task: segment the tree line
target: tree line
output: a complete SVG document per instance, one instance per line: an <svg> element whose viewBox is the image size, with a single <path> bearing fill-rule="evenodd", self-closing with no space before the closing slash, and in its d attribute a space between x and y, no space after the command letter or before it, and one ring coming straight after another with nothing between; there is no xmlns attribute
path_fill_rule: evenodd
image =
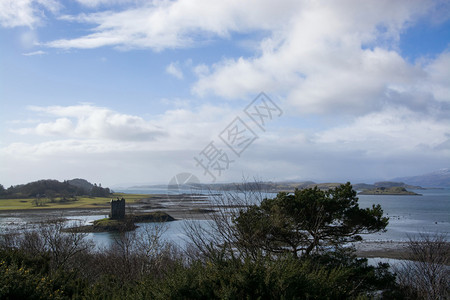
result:
<svg viewBox="0 0 450 300"><path fill-rule="evenodd" d="M4 186L0 184L0 198L10 198L14 199L23 198L51 198L49 199L58 198L69 198L79 196L84 196L105 197L110 196L111 192L110 188L104 188L99 184L92 184L83 179L78 179L66 180L62 182L48 179L49 180L40 180L24 184L12 186L5 189Z"/></svg>

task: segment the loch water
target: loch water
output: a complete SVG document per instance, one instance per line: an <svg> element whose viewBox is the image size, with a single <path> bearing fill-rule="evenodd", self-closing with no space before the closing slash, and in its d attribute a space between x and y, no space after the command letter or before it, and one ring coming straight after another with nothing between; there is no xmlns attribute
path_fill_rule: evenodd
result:
<svg viewBox="0 0 450 300"><path fill-rule="evenodd" d="M397 242L406 241L411 237L417 236L420 233L427 233L431 234L440 233L446 233L450 241L450 189L430 189L426 190L414 190L421 196L403 195L358 195L360 208L370 207L374 204L380 204L386 216L390 217L386 232L362 235L365 241L390 241ZM209 220L178 220L166 224L166 230L163 235L164 239L172 242L182 247L189 241L185 233L185 228L188 222L196 222L206 227L210 226ZM110 243L113 236L111 233L94 233L90 236L100 244L106 245ZM142 223L137 230L143 230L147 226L155 226L154 224L148 223ZM142 193L155 193L151 190L139 191Z"/></svg>
<svg viewBox="0 0 450 300"><path fill-rule="evenodd" d="M410 236L414 236L420 233L446 233L450 241L450 189L429 189L414 191L423 195L419 196L403 195L358 195L360 208L370 207L374 204L380 204L384 211L385 215L389 217L389 224L386 232L364 235L363 238L368 241L391 241L396 242L407 241ZM208 220L178 220L166 223L162 238L178 245L184 247L188 241L185 231L186 224L193 221L207 227L211 225ZM24 226L34 221L25 216L21 217L10 217L4 214L0 216L0 228L4 231L11 228ZM106 233L89 233L88 238L92 239L98 247L108 246L113 242L115 237L114 233L104 232ZM73 224L78 223L87 224L94 220L108 217L100 214L87 216L69 215L63 216L68 220L68 224ZM137 232L142 231L149 227L159 226L152 223L140 223ZM139 190L139 193L155 194L155 190ZM124 190L123 192L132 192Z"/></svg>

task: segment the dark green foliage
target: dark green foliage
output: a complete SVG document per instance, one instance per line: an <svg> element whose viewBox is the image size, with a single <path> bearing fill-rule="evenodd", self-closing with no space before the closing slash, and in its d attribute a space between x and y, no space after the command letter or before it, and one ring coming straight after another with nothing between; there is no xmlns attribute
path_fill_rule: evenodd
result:
<svg viewBox="0 0 450 300"><path fill-rule="evenodd" d="M94 185L86 180L78 178L65 181L66 182L67 182L71 185L77 188L85 195L89 193Z"/></svg>
<svg viewBox="0 0 450 300"><path fill-rule="evenodd" d="M72 186L67 183L63 183L56 180L41 180L33 182L26 184L13 186L7 189L6 197L13 198L20 198L41 197L45 197L46 193L51 193L52 196L60 195L66 192L68 195L72 195L76 193L76 187Z"/></svg>
<svg viewBox="0 0 450 300"><path fill-rule="evenodd" d="M0 186L0 197L4 195L6 192L6 191L3 185L1 183Z"/></svg>
<svg viewBox="0 0 450 300"><path fill-rule="evenodd" d="M109 188L102 188L101 186L97 186L95 183L94 185L91 189L89 193L90 196L97 197L106 197L110 195L111 193Z"/></svg>
<svg viewBox="0 0 450 300"><path fill-rule="evenodd" d="M369 267L365 261L353 261L353 265L345 265L340 262L331 260L326 263L315 259L300 260L288 255L280 257L276 260L261 258L254 260L227 259L218 261L196 262L188 267L180 265L171 271L163 281L154 282L147 282L144 288L153 298L162 299L354 299L374 296L379 291L395 291L395 282L392 275L378 270L383 267Z"/></svg>
<svg viewBox="0 0 450 300"><path fill-rule="evenodd" d="M367 266L366 261L346 258L343 262L340 257L316 256L300 260L289 255L280 257L276 260L261 257L256 260L225 259L218 256L217 260L196 261L187 266L180 261L167 268L161 276L147 275L139 280L125 280L112 274L99 274L96 280L88 283L80 272L66 270L42 271L37 264L26 262L29 258L22 255L23 263L17 262L18 252L3 253L0 268L0 299L7 299L355 299L373 296L378 291L392 293L396 291L394 276L386 271L386 266L376 267Z"/></svg>
<svg viewBox="0 0 450 300"><path fill-rule="evenodd" d="M107 272L101 269L94 272L96 277L85 278L87 270L106 263L115 263L108 254L89 254L85 264L69 270L51 269L46 258L34 259L19 250L0 252L0 299L7 299L359 299L370 298L376 294L380 296L394 294L397 300L400 296L396 290L395 277L387 271L386 266L373 267L367 265L366 261L343 255L313 255L300 259L296 258L291 255L282 255L273 260L263 256L253 259L226 258L219 252L214 260L198 260L188 264L179 259L169 262L161 272L151 272L139 278L124 277L115 274L113 269Z"/></svg>
<svg viewBox="0 0 450 300"><path fill-rule="evenodd" d="M94 185L82 179L75 179L68 181L60 182L56 180L41 180L21 185L12 186L5 190L0 188L0 198L30 198L34 197L39 198L48 198L52 203L57 196L65 200L78 196L86 195L98 197L108 197L111 193L110 188L103 188L94 184Z"/></svg>
<svg viewBox="0 0 450 300"><path fill-rule="evenodd" d="M36 255L37 254L29 255L26 251L17 249L0 249L0 261L6 265L17 265L28 269L39 270L43 272L49 272L49 262L50 258L47 254L43 252Z"/></svg>
<svg viewBox="0 0 450 300"><path fill-rule="evenodd" d="M242 247L253 252L261 250L272 253L282 253L288 251L297 256L301 254L309 255L314 251L321 251L326 247L338 247L343 244L361 239L359 234L366 233L372 233L384 230L388 223L388 218L383 217L383 211L379 205L364 209L359 208L358 199L351 185L348 183L337 188L324 191L315 188L300 190L296 190L294 194L280 193L273 199L264 199L260 205L254 205L246 210L242 210L234 222L238 232L238 244Z"/></svg>
<svg viewBox="0 0 450 300"><path fill-rule="evenodd" d="M62 292L55 283L49 273L49 260L44 254L37 256L31 256L22 251L14 250L8 250L2 249L0 252L0 299L63 299Z"/></svg>

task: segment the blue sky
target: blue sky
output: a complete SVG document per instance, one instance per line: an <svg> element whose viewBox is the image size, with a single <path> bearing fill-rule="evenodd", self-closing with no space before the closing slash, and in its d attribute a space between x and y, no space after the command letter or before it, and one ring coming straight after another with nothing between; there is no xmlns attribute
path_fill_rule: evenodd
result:
<svg viewBox="0 0 450 300"><path fill-rule="evenodd" d="M0 0L0 161L0 183L7 186L48 178L61 180L79 177L108 186L135 184L167 183L180 172L193 173L202 183L240 181L243 177L267 180L298 180L367 182L429 172L450 166L450 1L434 1L227 1L188 0L170 1L116 0ZM277 107L261 127L244 112L251 103L268 113L267 107ZM232 128L242 133L238 152L234 151L237 141L229 139ZM258 97L262 91L271 99Z"/></svg>

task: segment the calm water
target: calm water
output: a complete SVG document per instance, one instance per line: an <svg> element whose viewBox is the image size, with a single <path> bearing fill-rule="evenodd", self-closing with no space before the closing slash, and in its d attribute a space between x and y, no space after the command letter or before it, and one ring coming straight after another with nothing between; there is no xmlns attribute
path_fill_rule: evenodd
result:
<svg viewBox="0 0 450 300"><path fill-rule="evenodd" d="M390 217L389 224L387 228L387 232L368 235L363 236L367 240L400 241L406 241L409 235L413 235L419 232L430 233L450 233L450 189L444 190L421 190L416 192L423 194L423 196L395 196L385 195L381 196L367 195L358 195L359 199L360 207L371 207L372 204L380 204L386 215ZM187 240L184 230L186 222L197 222L208 227L208 221L203 220L189 221L180 220L167 223L163 237L166 241L171 241L181 246L185 245ZM0 216L0 226L3 231L9 228L22 228L29 222L33 221L26 218L15 218L4 216ZM89 238L93 239L98 246L107 246L114 240L114 233L90 233ZM107 217L104 215L94 215L92 216L64 216L69 220L68 224L80 223L87 224L93 220ZM155 226L155 224L147 223L139 224L138 232L144 230L146 226ZM132 192L147 193L155 193L155 190L141 190Z"/></svg>
<svg viewBox="0 0 450 300"><path fill-rule="evenodd" d="M419 196L365 195L358 195L360 207L370 207L374 204L380 204L386 215L390 218L387 232L367 235L363 235L365 240L374 241L408 241L408 235L414 235L420 232L427 233L450 233L450 189L440 190L416 190L423 196ZM208 221L202 220L196 221L176 221L168 223L164 238L181 246L185 245L187 240L184 230L185 222L197 222L208 227ZM109 244L111 233L96 233L91 235L94 239L103 244ZM141 190L140 193L150 193L155 191L147 190ZM138 224L141 226L154 226L151 224ZM450 235L446 238L450 239Z"/></svg>
<svg viewBox="0 0 450 300"><path fill-rule="evenodd" d="M385 195L381 196L369 195L359 195L359 199L360 207L370 207L373 203L381 205L386 215L390 218L386 233L367 235L364 237L369 240L383 240L404 241L408 239L407 235L413 235L419 232L428 233L450 233L450 190L420 190L414 191L424 196L397 196Z"/></svg>

